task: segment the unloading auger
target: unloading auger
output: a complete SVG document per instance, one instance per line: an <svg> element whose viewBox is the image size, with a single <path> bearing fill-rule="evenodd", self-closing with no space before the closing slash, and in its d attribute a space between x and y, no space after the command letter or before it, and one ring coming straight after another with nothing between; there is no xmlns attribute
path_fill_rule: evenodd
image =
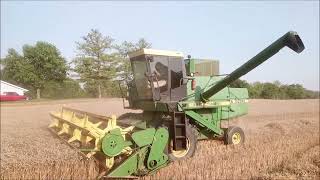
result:
<svg viewBox="0 0 320 180"><path fill-rule="evenodd" d="M215 139L222 136L226 144L238 145L245 142L244 132L240 127L232 126L225 128L221 127L221 121L227 120L247 114L248 110L248 90L244 88L234 88L228 87L232 82L246 74L270 58L286 46L300 54L305 47L297 32L289 31L284 35L234 71L225 77L221 77L218 73L218 61L202 61L189 57L186 60L181 52L148 49L143 49L129 54L134 79L126 81L128 96L125 97L130 105L124 108L143 110L140 122L133 126L117 123L115 116L109 117L96 115L91 113L64 107L58 112L50 113L53 120L50 128L68 143L77 148L88 158L94 157L108 169L107 177L126 177L134 175L139 176L151 173L167 165L170 161L174 161L192 157L196 149L198 140L205 139Z"/></svg>

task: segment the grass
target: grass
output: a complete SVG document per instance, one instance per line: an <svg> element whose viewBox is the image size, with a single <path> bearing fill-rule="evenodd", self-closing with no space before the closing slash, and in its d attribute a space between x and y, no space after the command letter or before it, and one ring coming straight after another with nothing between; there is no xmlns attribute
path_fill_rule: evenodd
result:
<svg viewBox="0 0 320 180"><path fill-rule="evenodd" d="M154 175L143 179L278 179L283 176L283 179L292 178L298 178L315 179L319 178L319 149L319 139L317 135L319 132L316 128L307 130L303 129L294 131L290 131L285 134L281 134L281 132L272 132L272 130L264 130L250 139L247 143L241 146L226 146L216 142L210 141L200 142L195 156L191 159L180 162L176 162L170 166L165 168ZM293 161L295 164L291 165Z"/></svg>
<svg viewBox="0 0 320 180"><path fill-rule="evenodd" d="M270 114L255 112L248 116L243 120L237 120L229 123L234 123L242 127L246 133L246 143L239 146L226 146L219 141L214 141L210 140L198 142L198 147L194 157L183 161L173 162L153 175L146 176L141 178L145 180L160 179L280 179L320 179L319 115L319 110L308 112L309 107L305 103L306 107L305 112L292 112L296 110L288 103L291 113ZM43 121L47 116L42 117L36 121L29 116L24 118L20 115L9 115L9 113L5 116L1 113L1 171L0 179L95 179L98 175L98 169L94 162L82 160L78 155L56 139L42 127L47 126L49 121ZM22 112L28 110L31 114L35 111L20 107ZM11 110L20 113L18 109L15 108ZM40 107L32 107L38 111ZM273 104L272 108L277 108ZM260 111L266 111L265 108ZM41 109L42 112L47 109ZM46 115L46 111L42 114ZM297 106L297 109L302 108Z"/></svg>
<svg viewBox="0 0 320 180"><path fill-rule="evenodd" d="M57 161L49 163L42 164L38 164L33 166L27 167L25 165L19 166L19 163L12 166L7 167L6 169L2 169L1 175L1 179L76 179L94 179L98 174L98 170L94 162L90 161L77 161Z"/></svg>

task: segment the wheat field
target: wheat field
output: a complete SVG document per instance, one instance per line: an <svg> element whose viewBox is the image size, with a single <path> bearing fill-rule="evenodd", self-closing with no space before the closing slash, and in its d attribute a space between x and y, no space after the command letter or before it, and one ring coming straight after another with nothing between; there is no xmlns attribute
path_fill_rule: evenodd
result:
<svg viewBox="0 0 320 180"><path fill-rule="evenodd" d="M143 177L141 179L256 179L320 179L319 112L319 100L249 100L250 107L249 114L229 122L224 122L223 126L236 125L244 129L246 136L245 144L238 146L226 146L222 142L213 140L199 141L194 157L186 160L172 163L155 174ZM122 99L83 99L81 100L65 100L35 103L17 103L1 104L1 179L96 179L98 172L96 164L92 161L84 160L71 148L54 136L48 131L47 126L50 122L48 112L56 110L64 104L68 106L103 115L115 114L120 115L131 111L122 109Z"/></svg>

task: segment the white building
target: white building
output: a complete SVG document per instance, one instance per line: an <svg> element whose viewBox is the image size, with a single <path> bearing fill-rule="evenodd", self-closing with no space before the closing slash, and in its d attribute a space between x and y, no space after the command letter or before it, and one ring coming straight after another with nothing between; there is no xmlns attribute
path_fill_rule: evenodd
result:
<svg viewBox="0 0 320 180"><path fill-rule="evenodd" d="M0 85L1 89L0 87L1 96L4 92L15 92L20 95L25 95L23 94L29 90L23 88L9 83L4 81L0 80L1 84Z"/></svg>

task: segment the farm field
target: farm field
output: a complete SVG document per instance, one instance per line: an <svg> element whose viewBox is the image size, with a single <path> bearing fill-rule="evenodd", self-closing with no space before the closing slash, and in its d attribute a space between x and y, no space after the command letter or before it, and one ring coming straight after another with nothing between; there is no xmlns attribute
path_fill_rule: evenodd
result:
<svg viewBox="0 0 320 180"><path fill-rule="evenodd" d="M320 167L319 117L319 100L249 100L249 114L225 123L223 125L238 125L246 132L246 143L239 146L225 146L221 141L200 141L194 157L183 161L172 163L155 174L141 178L146 180L153 179L320 179ZM109 115L114 114L118 116L124 113L138 111L123 110L121 99L79 99L75 100L61 100L44 102L12 103L1 103L1 179L95 179L98 173L94 163L83 160L74 150L54 136L47 128L50 121L48 113L58 109L64 104L71 107L103 115Z"/></svg>

